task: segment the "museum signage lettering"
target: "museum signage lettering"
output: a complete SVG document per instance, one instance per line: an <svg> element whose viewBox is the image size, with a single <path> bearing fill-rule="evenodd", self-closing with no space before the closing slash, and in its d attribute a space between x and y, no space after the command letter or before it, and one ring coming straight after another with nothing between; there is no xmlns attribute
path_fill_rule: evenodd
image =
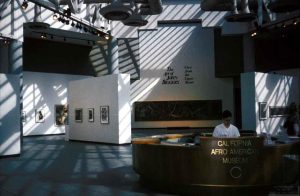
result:
<svg viewBox="0 0 300 196"><path fill-rule="evenodd" d="M249 157L252 155L256 154L256 150L255 150L251 140L217 140L216 143L217 148L212 148L210 154L212 156L220 156L220 159L223 164L244 164L249 162Z"/></svg>
<svg viewBox="0 0 300 196"><path fill-rule="evenodd" d="M162 84L179 84L179 82L178 78L174 73L174 68L168 67L165 73L164 74L164 78L162 82Z"/></svg>

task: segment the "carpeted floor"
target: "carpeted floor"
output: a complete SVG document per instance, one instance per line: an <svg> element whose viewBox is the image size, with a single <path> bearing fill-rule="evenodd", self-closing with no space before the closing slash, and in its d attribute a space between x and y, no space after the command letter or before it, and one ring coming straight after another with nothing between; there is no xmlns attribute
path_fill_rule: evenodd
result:
<svg viewBox="0 0 300 196"><path fill-rule="evenodd" d="M168 195L148 188L143 186L139 183L139 176L132 170L132 162L131 145L111 145L95 143L73 142L75 141L67 142L64 139L64 135L55 135L51 136L29 137L23 138L22 152L21 156L0 158L0 196L26 195L35 196L65 195L72 196L82 195L87 196L91 195L104 196L115 196L119 195L123 196L164 195ZM147 135L171 133L176 133L176 131L134 131L132 137L138 137ZM282 195L273 193L269 195Z"/></svg>
<svg viewBox="0 0 300 196"><path fill-rule="evenodd" d="M0 196L15 195L70 195L74 196L79 195L96 195L101 196L110 195L163 195L141 186L138 181L138 175L133 171L132 166L131 145L110 145L93 143L73 142L66 142L63 135L57 135L53 136L29 137L23 138L23 147L21 157L8 157L0 159Z"/></svg>

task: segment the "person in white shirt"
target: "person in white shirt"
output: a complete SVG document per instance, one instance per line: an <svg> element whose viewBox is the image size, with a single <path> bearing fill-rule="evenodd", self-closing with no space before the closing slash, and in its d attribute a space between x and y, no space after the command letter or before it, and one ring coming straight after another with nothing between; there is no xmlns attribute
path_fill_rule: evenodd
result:
<svg viewBox="0 0 300 196"><path fill-rule="evenodd" d="M239 137L240 135L240 134L236 126L235 126L230 123L231 121L232 115L230 111L229 110L225 110L222 114L222 118L223 122L222 124L216 126L213 132L213 137Z"/></svg>

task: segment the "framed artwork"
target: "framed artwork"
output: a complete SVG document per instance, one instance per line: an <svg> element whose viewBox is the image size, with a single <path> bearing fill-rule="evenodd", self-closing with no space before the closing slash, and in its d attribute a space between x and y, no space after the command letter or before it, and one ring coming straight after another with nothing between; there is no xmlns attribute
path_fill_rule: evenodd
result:
<svg viewBox="0 0 300 196"><path fill-rule="evenodd" d="M269 114L270 118L280 117L287 116L288 116L289 112L289 107L287 106L269 106Z"/></svg>
<svg viewBox="0 0 300 196"><path fill-rule="evenodd" d="M68 123L68 105L55 105L55 125L58 126L67 125Z"/></svg>
<svg viewBox="0 0 300 196"><path fill-rule="evenodd" d="M258 103L259 105L259 120L266 120L267 118L267 108L268 110L267 106L267 102L260 102Z"/></svg>
<svg viewBox="0 0 300 196"><path fill-rule="evenodd" d="M100 106L100 123L103 124L108 124L109 122L109 106Z"/></svg>
<svg viewBox="0 0 300 196"><path fill-rule="evenodd" d="M43 110L41 109L35 109L35 122L38 123L44 123L45 119L45 115Z"/></svg>
<svg viewBox="0 0 300 196"><path fill-rule="evenodd" d="M21 116L21 122L24 122L24 124L27 120L26 112L24 111L22 111Z"/></svg>
<svg viewBox="0 0 300 196"><path fill-rule="evenodd" d="M88 121L90 122L94 122L94 108L88 108Z"/></svg>
<svg viewBox="0 0 300 196"><path fill-rule="evenodd" d="M83 112L82 108L78 108L76 109L75 110L75 122L82 122L83 116Z"/></svg>

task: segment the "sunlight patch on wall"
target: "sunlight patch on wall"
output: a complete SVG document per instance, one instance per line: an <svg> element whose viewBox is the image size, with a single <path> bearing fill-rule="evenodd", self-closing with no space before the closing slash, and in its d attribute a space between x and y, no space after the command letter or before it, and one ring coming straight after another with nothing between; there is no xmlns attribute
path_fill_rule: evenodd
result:
<svg viewBox="0 0 300 196"><path fill-rule="evenodd" d="M139 100L139 101L144 100L146 99L149 94L150 94L152 89L159 83L160 79L161 78L144 78L143 81L139 82L139 84L137 85L133 85L132 88L136 90L134 90L129 91L132 93L131 96L131 105L135 102Z"/></svg>
<svg viewBox="0 0 300 196"><path fill-rule="evenodd" d="M178 54L185 45L185 44L190 37L192 33L195 29L195 27L186 28L182 27L165 27L157 32L150 33L143 37L142 43L145 43L145 45L141 44L141 57L142 64L141 69L146 70L146 69L159 70L167 67L171 64L173 60ZM164 48L164 50L160 50L159 48Z"/></svg>
<svg viewBox="0 0 300 196"><path fill-rule="evenodd" d="M279 107L288 106L292 102L297 102L296 94L296 89L294 89L296 84L294 76L289 76L276 74L266 73L255 73L255 102L256 124L256 132L259 133L266 132L272 134L276 134L284 130L282 126L287 116L281 116L271 117L269 113L270 109L269 106L281 106ZM259 110L258 103L261 102L267 102L267 120L259 120Z"/></svg>

